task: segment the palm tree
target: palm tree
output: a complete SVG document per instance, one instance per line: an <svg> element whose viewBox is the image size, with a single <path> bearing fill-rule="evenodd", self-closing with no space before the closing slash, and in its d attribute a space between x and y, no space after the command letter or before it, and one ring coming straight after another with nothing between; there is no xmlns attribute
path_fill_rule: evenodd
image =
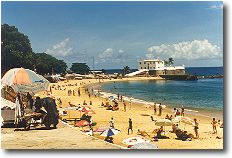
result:
<svg viewBox="0 0 232 158"><path fill-rule="evenodd" d="M126 74L130 72L130 67L128 66L124 66L123 69L123 76Z"/></svg>
<svg viewBox="0 0 232 158"><path fill-rule="evenodd" d="M172 57L168 59L169 66L170 65L172 65L174 61L174 59Z"/></svg>

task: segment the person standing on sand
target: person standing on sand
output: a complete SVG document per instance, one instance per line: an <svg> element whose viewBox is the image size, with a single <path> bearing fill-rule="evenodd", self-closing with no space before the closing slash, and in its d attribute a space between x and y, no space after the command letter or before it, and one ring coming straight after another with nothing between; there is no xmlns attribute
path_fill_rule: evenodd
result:
<svg viewBox="0 0 232 158"><path fill-rule="evenodd" d="M131 118L129 118L129 123L128 132L128 136L129 134L130 129L133 135L132 122Z"/></svg>
<svg viewBox="0 0 232 158"><path fill-rule="evenodd" d="M197 140L199 137L198 131L199 127L198 128L199 124L200 123L198 123L196 118L194 118L194 129Z"/></svg>
<svg viewBox="0 0 232 158"><path fill-rule="evenodd" d="M217 132L217 131L216 127L218 122L217 122L215 118L214 117L211 123L213 128L213 134L216 134Z"/></svg>
<svg viewBox="0 0 232 158"><path fill-rule="evenodd" d="M159 107L159 116L163 115L162 114L162 107L160 102Z"/></svg>
<svg viewBox="0 0 232 158"><path fill-rule="evenodd" d="M123 100L124 110L126 113L126 102L124 101Z"/></svg>
<svg viewBox="0 0 232 158"><path fill-rule="evenodd" d="M154 115L155 115L157 110L156 109L156 103L154 103Z"/></svg>
<svg viewBox="0 0 232 158"><path fill-rule="evenodd" d="M109 122L109 124L110 128L114 128L114 123L113 116Z"/></svg>
<svg viewBox="0 0 232 158"><path fill-rule="evenodd" d="M184 116L184 107L182 105L181 112L181 116Z"/></svg>

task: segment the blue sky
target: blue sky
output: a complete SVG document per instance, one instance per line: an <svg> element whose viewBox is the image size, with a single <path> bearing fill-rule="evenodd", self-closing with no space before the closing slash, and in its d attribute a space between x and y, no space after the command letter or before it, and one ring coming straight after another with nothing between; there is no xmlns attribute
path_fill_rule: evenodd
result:
<svg viewBox="0 0 232 158"><path fill-rule="evenodd" d="M94 56L95 66L96 69L109 68L121 68L126 65L132 68L137 68L137 60L155 58L166 59L173 56L175 65L196 66L223 66L223 15L222 2L211 2L206 2L2 2L1 23L5 23L16 26L18 29L29 37L34 52L45 52L65 61L70 65L73 62L86 62L92 69Z"/></svg>

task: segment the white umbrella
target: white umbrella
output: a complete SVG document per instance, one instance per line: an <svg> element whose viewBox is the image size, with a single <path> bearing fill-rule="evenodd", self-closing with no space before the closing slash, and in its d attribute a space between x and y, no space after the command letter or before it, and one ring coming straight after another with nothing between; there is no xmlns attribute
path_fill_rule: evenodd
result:
<svg viewBox="0 0 232 158"><path fill-rule="evenodd" d="M153 144L149 142L144 142L142 143L138 143L132 146L131 149L158 149L158 146L155 144Z"/></svg>
<svg viewBox="0 0 232 158"><path fill-rule="evenodd" d="M190 119L192 118L186 117L182 117L180 121L186 124L190 125L194 125L194 120Z"/></svg>
<svg viewBox="0 0 232 158"><path fill-rule="evenodd" d="M155 125L160 126L172 126L173 123L169 120L167 119L160 119L156 121L155 124Z"/></svg>
<svg viewBox="0 0 232 158"><path fill-rule="evenodd" d="M128 145L134 145L138 143L150 142L148 141L150 140L147 140L141 137L132 137L125 139L121 142Z"/></svg>
<svg viewBox="0 0 232 158"><path fill-rule="evenodd" d="M182 120L180 119L184 116L177 116L171 120L173 121L171 122L176 123L178 123Z"/></svg>
<svg viewBox="0 0 232 158"><path fill-rule="evenodd" d="M120 130L112 128L109 128L103 132L99 135L104 136L106 137L107 136L112 136L117 134L120 133Z"/></svg>
<svg viewBox="0 0 232 158"><path fill-rule="evenodd" d="M195 121L188 117L182 117L180 121L184 123L185 124L184 129L185 129L186 124L190 125L194 125L195 123L193 122Z"/></svg>
<svg viewBox="0 0 232 158"><path fill-rule="evenodd" d="M3 85L7 85L12 87L13 88L15 92L24 93L30 92L31 93L35 94L35 93L47 90L47 89L49 85L49 81L42 76L38 74L31 70L22 68L13 68L6 72L4 76L2 77L1 82Z"/></svg>

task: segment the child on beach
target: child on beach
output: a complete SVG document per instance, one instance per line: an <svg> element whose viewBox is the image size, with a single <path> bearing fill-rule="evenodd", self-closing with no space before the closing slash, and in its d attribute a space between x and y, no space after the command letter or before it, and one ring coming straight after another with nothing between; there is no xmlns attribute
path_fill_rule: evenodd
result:
<svg viewBox="0 0 232 158"><path fill-rule="evenodd" d="M129 123L128 132L128 136L129 134L130 129L133 135L132 122L131 118L129 118Z"/></svg>
<svg viewBox="0 0 232 158"><path fill-rule="evenodd" d="M198 131L199 127L198 128L199 123L198 123L196 118L194 118L194 129L197 140L199 137Z"/></svg>
<svg viewBox="0 0 232 158"><path fill-rule="evenodd" d="M215 118L214 117L211 123L213 128L213 134L216 134L217 132L217 131L216 127L218 122L217 122Z"/></svg>

